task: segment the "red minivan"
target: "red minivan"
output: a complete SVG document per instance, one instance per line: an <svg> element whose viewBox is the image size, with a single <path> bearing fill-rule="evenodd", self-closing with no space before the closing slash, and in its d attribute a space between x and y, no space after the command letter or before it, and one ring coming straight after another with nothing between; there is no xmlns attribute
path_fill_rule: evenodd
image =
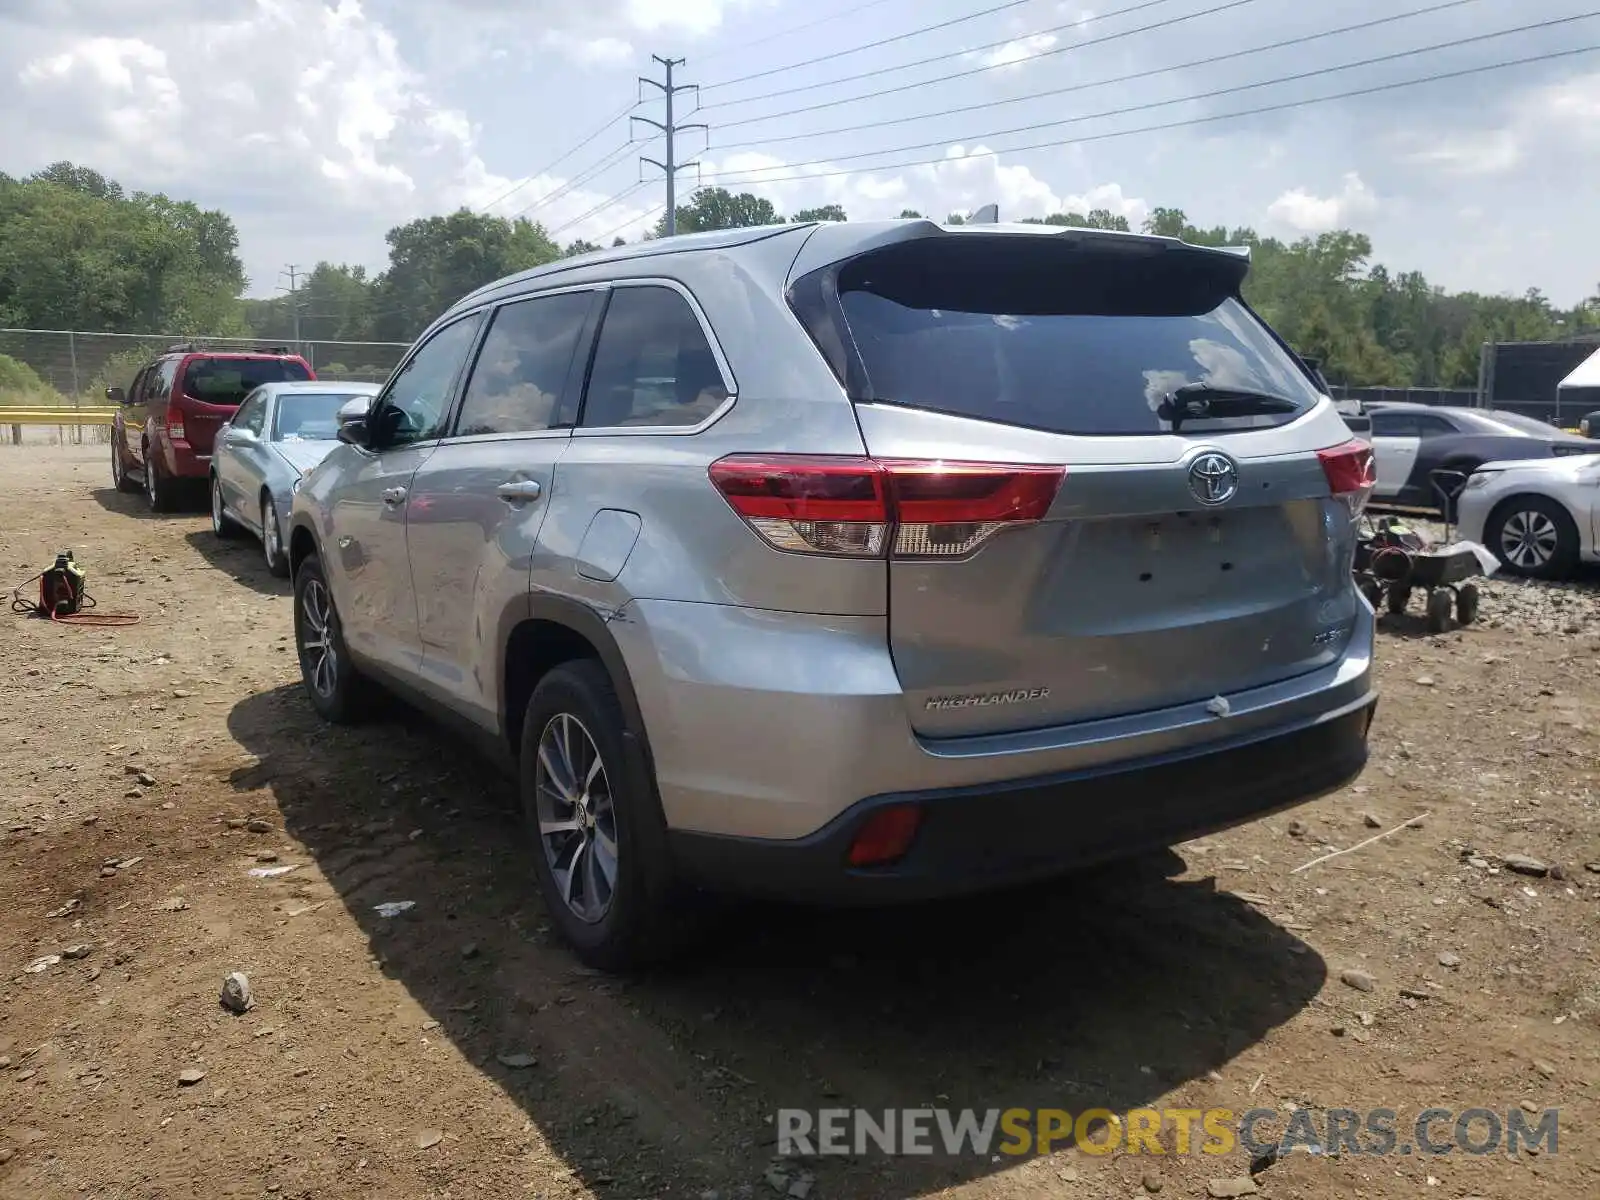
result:
<svg viewBox="0 0 1600 1200"><path fill-rule="evenodd" d="M185 346L174 348L142 368L127 391L117 387L107 388L107 400L116 405L111 442L113 480L119 491L133 492L142 486L153 511L171 511L184 487L200 488L208 478L214 436L248 394L261 384L316 379L306 359L279 349L239 352L202 350Z"/></svg>

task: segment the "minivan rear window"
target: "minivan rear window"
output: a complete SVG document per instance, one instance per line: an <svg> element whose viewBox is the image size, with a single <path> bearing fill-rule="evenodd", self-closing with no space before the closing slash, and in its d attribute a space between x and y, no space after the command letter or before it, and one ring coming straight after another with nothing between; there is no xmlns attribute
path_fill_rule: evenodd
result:
<svg viewBox="0 0 1600 1200"><path fill-rule="evenodd" d="M1226 257L1135 240L1067 241L1041 236L964 234L898 244L846 262L835 274L843 346L853 348L859 369L847 385L856 401L892 404L1074 435L1134 435L1172 432L1170 393L1189 384L1259 393L1279 401L1253 413L1213 401L1214 415L1184 416L1182 431L1221 431L1283 425L1317 403L1320 394L1301 367L1236 295L1244 264ZM825 334L817 340L824 349L841 344Z"/></svg>
<svg viewBox="0 0 1600 1200"><path fill-rule="evenodd" d="M198 358L190 360L184 373L183 392L207 404L238 406L249 393L262 384L308 380L312 377L303 363L283 359Z"/></svg>

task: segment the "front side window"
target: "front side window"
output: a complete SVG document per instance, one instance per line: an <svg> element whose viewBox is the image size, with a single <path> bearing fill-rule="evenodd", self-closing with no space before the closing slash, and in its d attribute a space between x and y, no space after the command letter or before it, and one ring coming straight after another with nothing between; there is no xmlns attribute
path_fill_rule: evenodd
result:
<svg viewBox="0 0 1600 1200"><path fill-rule="evenodd" d="M524 300L504 305L496 312L466 388L455 432L456 436L534 432L551 428L555 424L574 356L594 299L592 292L573 292Z"/></svg>
<svg viewBox="0 0 1600 1200"><path fill-rule="evenodd" d="M455 381L476 338L482 314L474 313L439 330L413 354L392 381L374 410L372 446L382 448L413 444L439 437L448 410Z"/></svg>
<svg viewBox="0 0 1600 1200"><path fill-rule="evenodd" d="M671 288L654 285L619 287L613 292L601 328L581 421L585 428L643 426L693 426L707 419L727 400L729 393L715 357L695 313L683 296Z"/></svg>

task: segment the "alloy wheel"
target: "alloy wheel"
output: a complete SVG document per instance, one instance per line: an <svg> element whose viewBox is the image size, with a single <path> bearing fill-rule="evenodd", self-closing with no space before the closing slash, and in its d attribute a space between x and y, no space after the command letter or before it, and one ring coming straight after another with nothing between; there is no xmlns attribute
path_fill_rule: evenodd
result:
<svg viewBox="0 0 1600 1200"><path fill-rule="evenodd" d="M1499 540L1501 553L1510 564L1522 570L1533 570L1546 566L1554 557L1559 541L1559 531L1554 521L1546 514L1535 510L1524 510L1511 513L1503 523Z"/></svg>
<svg viewBox="0 0 1600 1200"><path fill-rule="evenodd" d="M225 507L219 480L213 475L211 486L211 511L213 530L219 537L225 531L226 519Z"/></svg>
<svg viewBox="0 0 1600 1200"><path fill-rule="evenodd" d="M266 562L269 568L275 567L281 555L281 536L274 506L269 499L264 499L261 509L262 543Z"/></svg>
<svg viewBox="0 0 1600 1200"><path fill-rule="evenodd" d="M322 698L331 700L338 683L339 660L336 642L337 620L327 588L319 578L307 581L302 593L301 602L303 625L300 649L302 668L311 687Z"/></svg>
<svg viewBox="0 0 1600 1200"><path fill-rule="evenodd" d="M534 784L539 838L562 900L576 917L590 924L601 921L611 908L618 877L618 850L616 813L605 765L593 736L576 716L562 711L549 720L539 738Z"/></svg>

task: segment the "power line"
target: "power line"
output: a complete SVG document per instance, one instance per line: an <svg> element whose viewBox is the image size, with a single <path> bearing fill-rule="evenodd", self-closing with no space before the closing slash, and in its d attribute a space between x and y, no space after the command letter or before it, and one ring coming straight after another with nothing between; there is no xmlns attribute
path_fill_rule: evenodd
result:
<svg viewBox="0 0 1600 1200"><path fill-rule="evenodd" d="M976 51L962 50L933 56L903 64L862 72L832 80L786 88L706 105L707 110L732 107L820 89L959 58ZM1046 50L1026 60L1032 62L1176 25L1250 4L1257 0L1229 0L1216 6L1096 38ZM994 71L1015 64L1006 60L926 80L773 115L791 115L930 86ZM1170 0L1143 0L1138 4L1090 17L1095 22L1166 3ZM1051 31L1045 30L989 44L978 49L993 49ZM724 123L723 127L768 118L758 117L739 122ZM1077 28L1083 22L1057 28Z"/></svg>
<svg viewBox="0 0 1600 1200"><path fill-rule="evenodd" d="M1055 120L960 136L950 136L931 141L790 164L785 166L825 165L956 144L977 142L1047 129L1183 103L1195 102L1286 83L1290 83L1433 52L1487 41L1515 34L1561 26L1600 15L1594 12L1548 20L1500 31L1456 39L1342 64L1314 69L1272 79L1256 81L1181 97L1153 101Z"/></svg>
<svg viewBox="0 0 1600 1200"><path fill-rule="evenodd" d="M519 182L488 203L481 207L480 211L485 211L504 201L537 179L545 175L572 156L590 145L619 120L638 106L639 101L635 100L612 116L599 128L543 168L526 176Z"/></svg>
<svg viewBox="0 0 1600 1200"><path fill-rule="evenodd" d="M612 238L625 228L640 221L645 221L657 217L663 209L662 205L658 205L638 216L629 218L599 236L599 241L603 242L607 239Z"/></svg>
<svg viewBox="0 0 1600 1200"><path fill-rule="evenodd" d="M1306 107L1336 100L1360 97L1600 51L1598 44L1472 67L1336 93L1220 114L1215 114L1159 124L1074 138L1045 141L1007 148L1004 153L1013 154L1085 144L1151 132L1159 132ZM947 156L878 164L874 167L811 172L730 181L733 186L750 186L856 175L866 170L877 171L938 164L953 161ZM709 178L720 179L723 174L745 174L760 173L746 171L708 172ZM1003 152L989 150L983 156L996 157Z"/></svg>
<svg viewBox="0 0 1600 1200"><path fill-rule="evenodd" d="M1034 0L1005 0L1005 2L982 10L840 50L831 52L796 62L705 85L702 90L713 90L810 66L896 43L1031 3ZM1152 4L1169 3L1172 0L1148 0L1141 8Z"/></svg>
<svg viewBox="0 0 1600 1200"><path fill-rule="evenodd" d="M1481 2L1481 0L1444 0L1425 8L1374 19L1342 27L1287 39L1265 45L1114 77L956 107L947 107L936 113L927 113L822 130L769 137L753 141L716 145L723 151L858 132L1020 103L1187 70L1294 46ZM734 122L729 125L743 125L770 118L755 118L750 121Z"/></svg>
<svg viewBox="0 0 1600 1200"><path fill-rule="evenodd" d="M866 3L850 6L811 20L744 42L709 53L701 58L701 62L717 60L762 45L848 17L855 17L871 9L879 7L892 0L867 0Z"/></svg>
<svg viewBox="0 0 1600 1200"><path fill-rule="evenodd" d="M628 156L639 143L630 140L615 149L598 162L569 179L560 186L534 200L517 212L515 216L522 216L544 207L596 178Z"/></svg>
<svg viewBox="0 0 1600 1200"><path fill-rule="evenodd" d="M646 186L646 182L641 180L619 193L598 203L578 216L550 231L549 236L553 237L582 223L598 213L619 203Z"/></svg>

